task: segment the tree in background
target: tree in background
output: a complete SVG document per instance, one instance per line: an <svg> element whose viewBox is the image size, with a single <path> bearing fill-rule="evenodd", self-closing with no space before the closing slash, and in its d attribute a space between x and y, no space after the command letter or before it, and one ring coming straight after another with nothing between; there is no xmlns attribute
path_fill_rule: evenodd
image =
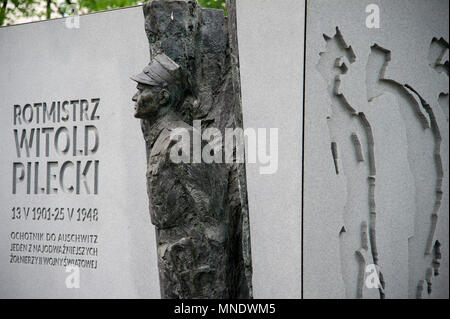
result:
<svg viewBox="0 0 450 319"><path fill-rule="evenodd" d="M99 11L141 4L146 1L138 0L52 0L0 0L0 26L54 18L68 16L73 14L75 7L81 14L86 13ZM226 0L197 0L203 7L225 9L225 4Z"/></svg>
<svg viewBox="0 0 450 319"><path fill-rule="evenodd" d="M209 8L213 8L222 9L226 11L226 0L198 0L199 4L204 7Z"/></svg>

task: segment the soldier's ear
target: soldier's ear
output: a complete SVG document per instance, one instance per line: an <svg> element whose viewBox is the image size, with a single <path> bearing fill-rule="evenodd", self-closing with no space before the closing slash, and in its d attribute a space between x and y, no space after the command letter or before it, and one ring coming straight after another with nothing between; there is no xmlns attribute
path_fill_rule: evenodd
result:
<svg viewBox="0 0 450 319"><path fill-rule="evenodd" d="M165 105L169 103L170 96L169 92L166 89L162 89L159 94L160 94L160 105Z"/></svg>

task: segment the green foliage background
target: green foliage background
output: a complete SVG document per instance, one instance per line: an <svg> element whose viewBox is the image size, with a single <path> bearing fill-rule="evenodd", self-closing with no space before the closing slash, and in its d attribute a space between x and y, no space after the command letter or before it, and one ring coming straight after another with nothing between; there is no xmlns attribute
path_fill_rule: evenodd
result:
<svg viewBox="0 0 450 319"><path fill-rule="evenodd" d="M61 17L73 14L75 8L81 13L87 13L141 4L146 1L138 0L51 0L0 0L0 26L52 18ZM226 10L225 5L226 0L197 0L203 7L216 8Z"/></svg>

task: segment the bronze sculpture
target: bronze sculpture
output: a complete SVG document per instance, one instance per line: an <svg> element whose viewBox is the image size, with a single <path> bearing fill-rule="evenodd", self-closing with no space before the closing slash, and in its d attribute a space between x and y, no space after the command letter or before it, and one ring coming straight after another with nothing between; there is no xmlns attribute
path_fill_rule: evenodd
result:
<svg viewBox="0 0 450 319"><path fill-rule="evenodd" d="M156 229L159 274L162 298L252 298L251 267L246 189L242 182L245 173L243 163L192 163L190 155L181 163L176 163L170 158L176 143L188 143L190 139L174 141L172 135L179 129L185 130L191 138L199 132L192 125L192 120L202 120L202 128L215 127L222 131L227 127L239 127L241 115L233 85L232 68L235 73L238 66L232 63L226 21L221 10L201 9L195 1L154 1L144 4L144 12L152 59L143 72L131 78L137 82L138 91L132 100L136 103L135 117L140 118L147 151L147 183L151 220Z"/></svg>

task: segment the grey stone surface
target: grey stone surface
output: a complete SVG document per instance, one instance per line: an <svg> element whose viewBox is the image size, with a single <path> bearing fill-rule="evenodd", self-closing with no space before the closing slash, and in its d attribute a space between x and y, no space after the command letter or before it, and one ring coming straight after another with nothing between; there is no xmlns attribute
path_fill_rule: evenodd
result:
<svg viewBox="0 0 450 319"><path fill-rule="evenodd" d="M448 298L449 289L448 270L448 112L448 46L448 1L376 1L380 11L380 28L367 28L365 23L367 15L366 8L373 1L308 1L306 79L304 210L304 298ZM383 289L369 289L365 284L365 265L378 264Z"/></svg>
<svg viewBox="0 0 450 319"><path fill-rule="evenodd" d="M261 174L262 163L246 163L246 170L252 249L254 298L301 298L301 275L302 253L301 248L302 140L303 59L304 45L305 2L297 0L238 0L236 2L242 101L243 125L245 129L265 128L267 140L270 128L278 128L278 169L272 174Z"/></svg>
<svg viewBox="0 0 450 319"><path fill-rule="evenodd" d="M158 57L167 56L177 67L181 74L178 80L169 80L162 84L148 85L153 82L139 79L138 92L134 99L137 107L136 116L142 118L142 128L146 144L148 164L147 182L152 223L156 226L161 293L162 298L250 298L252 294L248 216L245 189L239 186L239 173L243 174L243 165L219 163L193 163L193 157L186 163L174 163L169 155L175 146L170 135L175 129L186 128L192 138L181 142L190 143L199 132L197 127L192 126L194 120L202 120L201 130L216 128L224 135L226 128L234 128L238 122L236 116L240 117L239 108L235 106L239 98L234 92L228 30L228 25L222 10L201 9L196 1L154 1L144 4L145 25L153 66Z"/></svg>

